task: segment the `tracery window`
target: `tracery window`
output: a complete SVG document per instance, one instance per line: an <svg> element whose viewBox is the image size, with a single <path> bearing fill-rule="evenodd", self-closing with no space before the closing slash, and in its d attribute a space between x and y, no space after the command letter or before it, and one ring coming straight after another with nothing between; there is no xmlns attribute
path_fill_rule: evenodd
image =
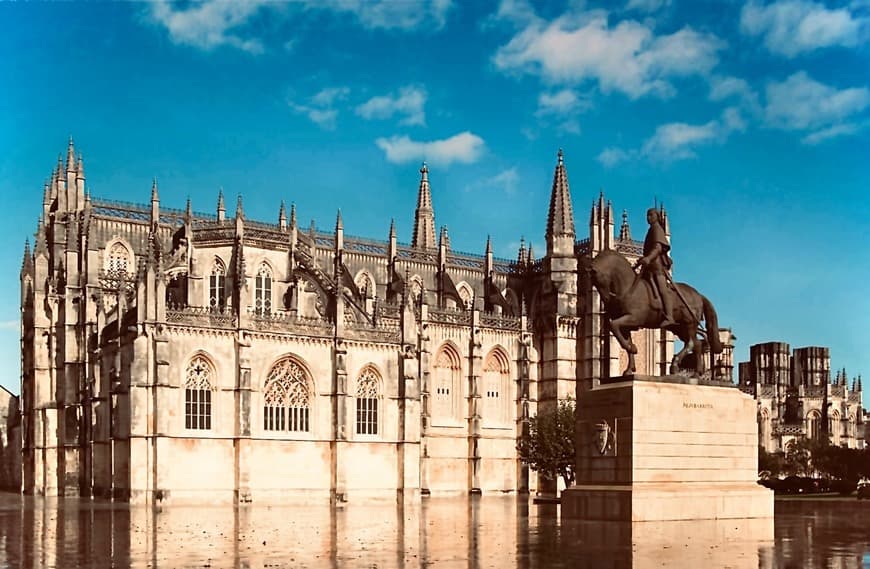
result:
<svg viewBox="0 0 870 569"><path fill-rule="evenodd" d="M216 257L213 262L211 273L209 277L209 306L212 311L222 311L225 307L225 284L226 268L222 261Z"/></svg>
<svg viewBox="0 0 870 569"><path fill-rule="evenodd" d="M370 367L366 367L360 375L357 381L356 398L356 433L366 435L374 435L378 434L379 397L379 388L380 378L376 371Z"/></svg>
<svg viewBox="0 0 870 569"><path fill-rule="evenodd" d="M185 429L200 429L207 430L211 429L212 405L212 393L214 385L215 375L214 369L208 359L201 355L196 355L191 360L186 368L185 387Z"/></svg>
<svg viewBox="0 0 870 569"><path fill-rule="evenodd" d="M270 268L266 263L261 263L255 279L255 296L254 309L257 314L270 314L272 303L272 274Z"/></svg>
<svg viewBox="0 0 870 569"><path fill-rule="evenodd" d="M276 363L270 370L265 383L264 392L264 398L263 429L269 431L309 432L310 428L310 397L308 376L306 372L297 362L290 358L285 358Z"/></svg>
<svg viewBox="0 0 870 569"><path fill-rule="evenodd" d="M482 416L485 424L498 425L503 425L509 422L510 418L511 388L509 359L501 349L494 349L488 356L483 367Z"/></svg>
<svg viewBox="0 0 870 569"><path fill-rule="evenodd" d="M813 440L818 440L821 435L821 415L816 411L811 411L807 416L806 420L807 422L807 433L809 438Z"/></svg>
<svg viewBox="0 0 870 569"><path fill-rule="evenodd" d="M835 409L829 416L829 422L828 429L831 439L831 444L839 447L841 438L841 422L839 412Z"/></svg>
<svg viewBox="0 0 870 569"><path fill-rule="evenodd" d="M460 384L461 370L460 358L453 347L445 344L439 351L434 361L434 367L432 377L432 387L430 391L432 422L445 421L449 424L459 418L459 406L461 394Z"/></svg>
<svg viewBox="0 0 870 569"><path fill-rule="evenodd" d="M127 247L123 243L115 241L109 249L106 261L106 271L110 273L131 272L131 266L130 253Z"/></svg>

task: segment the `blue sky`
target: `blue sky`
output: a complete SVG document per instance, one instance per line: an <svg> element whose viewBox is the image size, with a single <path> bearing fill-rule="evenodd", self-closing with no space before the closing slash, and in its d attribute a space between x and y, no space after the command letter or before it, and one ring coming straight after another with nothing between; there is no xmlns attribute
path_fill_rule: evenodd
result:
<svg viewBox="0 0 870 569"><path fill-rule="evenodd" d="M0 355L9 362L0 383L18 392L18 276L24 239L35 231L43 184L71 134L84 158L87 184L95 197L147 202L153 176L159 179L162 205L181 208L189 195L195 210L213 212L219 187L231 202L242 193L247 216L276 221L280 200L296 203L301 223L330 229L340 206L347 233L386 239L391 217L395 217L400 240L409 241L421 160L429 161L437 225L448 225L453 248L480 253L490 233L497 256L514 257L522 235L542 252L549 189L558 148L564 148L579 234L585 233L591 203L603 189L618 214L627 209L635 239L644 236L644 211L657 199L666 203L672 226L676 279L690 282L715 302L721 319L739 337L735 360L747 360L749 344L770 340L831 347L833 368L846 367L850 376L870 372L867 336L870 227L868 148L870 125L870 5L866 0L825 4L799 0L714 2L678 0L628 0L622 3L417 0L301 0L288 3L0 3L0 146L2 261L5 270L0 291Z"/></svg>

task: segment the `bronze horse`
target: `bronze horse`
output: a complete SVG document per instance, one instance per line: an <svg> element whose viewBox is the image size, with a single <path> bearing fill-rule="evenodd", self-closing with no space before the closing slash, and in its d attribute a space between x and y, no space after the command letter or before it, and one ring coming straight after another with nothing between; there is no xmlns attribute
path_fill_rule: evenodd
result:
<svg viewBox="0 0 870 569"><path fill-rule="evenodd" d="M636 372L635 357L638 348L632 343L630 332L643 328L659 329L663 319L663 313L660 299L655 301L651 285L633 270L629 262L620 254L612 250L604 250L589 263L588 256L585 263L593 284L601 295L610 323L610 328L620 345L628 353L628 366L622 375L630 375ZM707 328L707 340L713 354L721 353L723 348L719 336L717 314L711 302L692 287L684 283L675 283L684 301L675 299L673 314L676 323L666 328L682 340L685 346L673 357L670 373L677 373L684 358L690 353L694 354L696 373L701 361L700 346L697 337L702 316Z"/></svg>

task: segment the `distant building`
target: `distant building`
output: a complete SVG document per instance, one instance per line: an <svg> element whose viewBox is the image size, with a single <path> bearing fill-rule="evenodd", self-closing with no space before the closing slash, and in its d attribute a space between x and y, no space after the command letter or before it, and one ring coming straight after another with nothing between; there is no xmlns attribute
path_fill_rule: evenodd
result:
<svg viewBox="0 0 870 569"><path fill-rule="evenodd" d="M852 448L861 448L864 431L864 419L862 411L862 388L860 375L850 381L845 369L838 371L832 381L829 349L825 347L805 347L792 350L786 342L768 342L750 346L750 361L738 363L740 389L755 396L758 402L759 444L769 452L784 451L791 440L801 437L816 439L828 437L832 444Z"/></svg>
<svg viewBox="0 0 870 569"><path fill-rule="evenodd" d="M20 488L21 476L21 440L19 406L19 398L0 385L0 489L7 490L16 490Z"/></svg>
<svg viewBox="0 0 870 569"><path fill-rule="evenodd" d="M437 231L428 167L421 167L411 244L400 243L393 225L382 240L345 235L340 214L331 232L298 226L295 209L277 208L274 224L247 219L239 196L234 215L228 217L222 193L212 214L164 208L155 181L148 205L95 199L85 192L84 168L70 141L66 163L60 161L46 184L33 251L26 243L21 274L24 493L99 496L139 502L174 500L264 501L294 496L341 501L371 495L412 497L427 493L520 492L542 487L517 457L517 443L531 416L596 385L602 376L622 373L624 356L606 327L598 295L578 266L578 257L614 248L633 262L642 254L642 244L632 239L625 214L618 232L611 204L601 195L592 203L587 238L578 239L562 153L555 168L545 231L546 252L540 260L523 243L514 261L495 257L488 238L484 254L458 253L451 248L446 226ZM662 374L673 355L673 338L656 330L636 332L638 374Z"/></svg>

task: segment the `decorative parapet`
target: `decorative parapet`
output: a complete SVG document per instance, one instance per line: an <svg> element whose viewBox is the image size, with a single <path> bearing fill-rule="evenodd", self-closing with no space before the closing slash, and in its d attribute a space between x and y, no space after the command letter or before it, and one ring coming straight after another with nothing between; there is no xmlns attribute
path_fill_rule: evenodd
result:
<svg viewBox="0 0 870 569"><path fill-rule="evenodd" d="M334 324L330 321L317 318L304 317L291 313L278 312L270 313L259 313L254 310L249 309L251 327L255 330L268 332L325 337L330 337L334 335Z"/></svg>
<svg viewBox="0 0 870 569"><path fill-rule="evenodd" d="M854 391L849 393L847 399L849 403L857 403L862 404L862 393L858 391Z"/></svg>
<svg viewBox="0 0 870 569"><path fill-rule="evenodd" d="M639 257L643 256L643 244L635 241L617 241L615 244L616 251L624 255L634 256Z"/></svg>
<svg viewBox="0 0 870 569"><path fill-rule="evenodd" d="M480 313L479 325L482 327L494 328L496 329L514 331L522 331L522 318L492 313Z"/></svg>
<svg viewBox="0 0 870 569"><path fill-rule="evenodd" d="M169 323L229 329L237 327L237 320L235 315L230 310L226 309L222 311L213 309L209 307L197 307L188 306L184 307L168 307L166 311L166 322Z"/></svg>
<svg viewBox="0 0 870 569"><path fill-rule="evenodd" d="M805 427L801 424L786 424L784 425L777 425L773 431L775 435L788 435L801 436L805 434Z"/></svg>
<svg viewBox="0 0 870 569"><path fill-rule="evenodd" d="M401 305L383 302L377 304L375 314L376 320L379 320L383 318L400 319L401 317Z"/></svg>
<svg viewBox="0 0 870 569"><path fill-rule="evenodd" d="M776 386L772 385L758 385L758 397L772 398L775 396Z"/></svg>
<svg viewBox="0 0 870 569"><path fill-rule="evenodd" d="M467 326L471 326L471 312L467 310L444 308L438 308L430 307L428 313L430 322L434 323Z"/></svg>
<svg viewBox="0 0 870 569"><path fill-rule="evenodd" d="M345 337L349 339L377 342L382 342L398 344L401 343L401 330L399 321L391 319L378 320L375 325L371 325L366 322L355 322L346 326L344 332Z"/></svg>
<svg viewBox="0 0 870 569"><path fill-rule="evenodd" d="M802 386L801 390L804 397L815 398L824 398L827 386L825 385L821 385L819 386Z"/></svg>
<svg viewBox="0 0 870 569"><path fill-rule="evenodd" d="M756 396L755 390L753 385L751 384L740 384L736 387L742 392L753 396Z"/></svg>

